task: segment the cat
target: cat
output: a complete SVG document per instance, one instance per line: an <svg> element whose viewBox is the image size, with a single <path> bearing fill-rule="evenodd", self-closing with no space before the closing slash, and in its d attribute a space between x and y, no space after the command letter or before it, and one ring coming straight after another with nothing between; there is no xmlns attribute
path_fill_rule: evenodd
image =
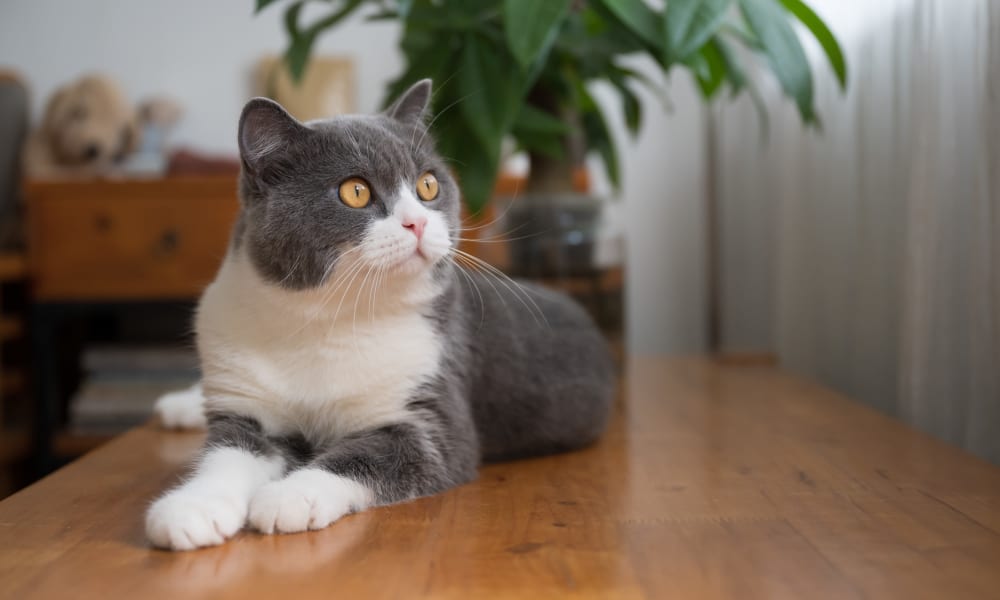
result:
<svg viewBox="0 0 1000 600"><path fill-rule="evenodd" d="M158 548L185 550L220 544L246 526L268 535L324 528L348 513L437 493L475 479L480 462L535 456L579 448L594 442L606 427L615 388L615 373L606 342L582 308L562 294L462 266L458 250L460 190L425 126L432 84L427 79L413 85L386 112L299 123L274 101L258 98L246 104L238 125L241 209L223 265L201 298L194 320L203 382L175 399L192 426L207 422L207 441L187 480L152 503L146 515L147 538Z"/></svg>

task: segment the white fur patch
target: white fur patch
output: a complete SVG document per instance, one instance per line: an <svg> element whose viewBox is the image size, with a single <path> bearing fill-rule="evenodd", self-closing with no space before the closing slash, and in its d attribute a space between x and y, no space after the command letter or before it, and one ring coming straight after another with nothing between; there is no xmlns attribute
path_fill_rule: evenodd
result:
<svg viewBox="0 0 1000 600"><path fill-rule="evenodd" d="M235 448L220 448L207 451L191 478L153 503L146 515L146 533L151 542L158 547L175 550L190 550L195 548L220 544L240 530L245 523L250 499L260 486L281 476L284 466L281 458L264 459Z"/></svg>
<svg viewBox="0 0 1000 600"><path fill-rule="evenodd" d="M409 419L406 404L414 390L436 373L441 353L440 340L421 310L439 291L428 263L414 273L395 267L392 262L373 262L368 243L345 252L325 285L313 290L289 291L264 282L243 254L230 253L215 282L207 289L200 304L196 323L207 407L257 418L268 434L301 433L316 444L364 429ZM416 237L397 223L393 234L416 243ZM433 219L429 219L424 239L428 239ZM382 239L370 232L369 239Z"/></svg>
<svg viewBox="0 0 1000 600"><path fill-rule="evenodd" d="M324 528L348 513L359 511L369 507L373 502L373 494L367 487L351 479L320 469L309 468L296 471L284 479L266 484L260 488L250 503L248 523L262 533L290 533Z"/></svg>
<svg viewBox="0 0 1000 600"><path fill-rule="evenodd" d="M203 429L208 425L204 410L204 397L200 383L186 389L168 393L160 397L154 405L154 413L159 419L163 427L174 429Z"/></svg>

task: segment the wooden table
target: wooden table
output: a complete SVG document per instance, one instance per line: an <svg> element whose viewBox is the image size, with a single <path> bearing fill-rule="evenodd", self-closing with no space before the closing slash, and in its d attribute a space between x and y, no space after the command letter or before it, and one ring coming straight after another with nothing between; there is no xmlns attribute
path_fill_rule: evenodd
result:
<svg viewBox="0 0 1000 600"><path fill-rule="evenodd" d="M148 549L142 531L143 509L156 494L175 481L202 437L140 427L0 504L0 598L399 598L403 597L630 598L1000 598L1000 469L832 393L765 367L724 367L702 359L634 358L628 368L626 390L611 430L597 446L572 454L485 467L476 482L435 497L347 517L325 531L274 537L245 534L223 547L177 554Z"/></svg>

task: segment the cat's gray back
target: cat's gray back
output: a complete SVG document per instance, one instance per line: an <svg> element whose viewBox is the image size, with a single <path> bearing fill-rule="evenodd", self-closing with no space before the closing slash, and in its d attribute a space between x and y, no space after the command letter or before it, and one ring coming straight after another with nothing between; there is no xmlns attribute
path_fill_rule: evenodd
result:
<svg viewBox="0 0 1000 600"><path fill-rule="evenodd" d="M453 371L448 375L461 378L478 434L481 456L486 460L516 458L570 450L593 442L606 427L615 389L615 372L606 341L586 312L567 296L528 282L505 280L486 272L471 269L452 272L450 290L435 303L435 317L445 345L454 356L442 367Z"/></svg>

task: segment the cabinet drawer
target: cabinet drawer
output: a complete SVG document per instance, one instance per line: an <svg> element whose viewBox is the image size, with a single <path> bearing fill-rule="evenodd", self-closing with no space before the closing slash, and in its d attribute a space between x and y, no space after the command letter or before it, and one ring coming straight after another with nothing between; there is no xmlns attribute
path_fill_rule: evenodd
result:
<svg viewBox="0 0 1000 600"><path fill-rule="evenodd" d="M35 297L40 300L154 300L195 298L212 279L226 251L231 227L238 211L235 177L219 178L183 178L140 181L36 182L26 186L29 265Z"/></svg>

